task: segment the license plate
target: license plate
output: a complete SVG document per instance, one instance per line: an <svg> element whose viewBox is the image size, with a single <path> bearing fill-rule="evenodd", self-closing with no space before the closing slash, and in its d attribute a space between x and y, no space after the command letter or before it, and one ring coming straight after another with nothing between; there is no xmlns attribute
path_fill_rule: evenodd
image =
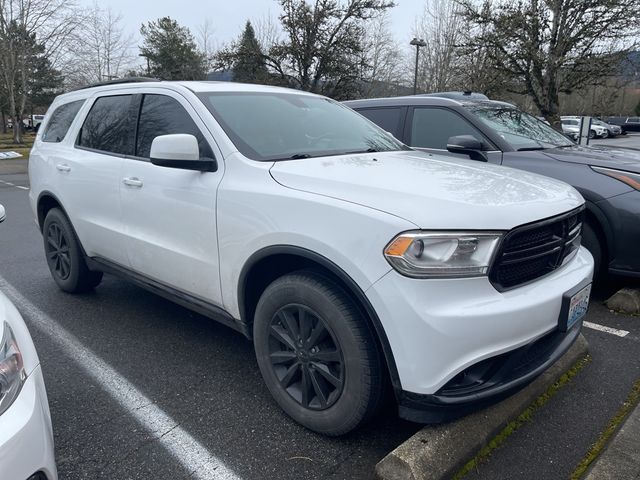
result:
<svg viewBox="0 0 640 480"><path fill-rule="evenodd" d="M587 285L578 292L571 296L568 302L568 307L565 319L560 319L566 321L564 330L567 331L570 329L584 317L588 309L591 287L591 285Z"/></svg>

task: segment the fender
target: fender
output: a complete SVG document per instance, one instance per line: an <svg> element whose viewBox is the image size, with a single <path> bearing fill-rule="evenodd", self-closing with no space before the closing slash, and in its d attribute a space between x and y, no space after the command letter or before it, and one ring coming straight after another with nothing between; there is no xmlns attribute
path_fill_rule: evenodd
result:
<svg viewBox="0 0 640 480"><path fill-rule="evenodd" d="M246 329L250 332L250 321L245 310L245 303L246 297L245 293L249 273L256 264L265 258L277 255L290 255L307 260L319 265L337 277L347 289L371 321L374 331L382 349L396 398L398 398L402 390L399 376L391 347L379 317L363 291L359 286L348 274L332 261L317 253L302 247L287 245L274 245L259 250L249 257L241 271L238 283L238 300L241 319L247 325Z"/></svg>

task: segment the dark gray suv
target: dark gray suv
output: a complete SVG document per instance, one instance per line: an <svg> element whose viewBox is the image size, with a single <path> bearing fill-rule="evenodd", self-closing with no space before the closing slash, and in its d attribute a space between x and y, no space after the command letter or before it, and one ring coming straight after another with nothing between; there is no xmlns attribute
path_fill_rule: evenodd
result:
<svg viewBox="0 0 640 480"><path fill-rule="evenodd" d="M490 100L480 94L450 93L351 101L345 103L410 146L424 151L484 161L530 171L565 181L575 187L585 197L587 210L583 232L583 243L593 254L597 272L605 270L611 273L640 277L640 256L637 249L640 244L640 151L619 148L579 146L543 122L507 103Z"/></svg>

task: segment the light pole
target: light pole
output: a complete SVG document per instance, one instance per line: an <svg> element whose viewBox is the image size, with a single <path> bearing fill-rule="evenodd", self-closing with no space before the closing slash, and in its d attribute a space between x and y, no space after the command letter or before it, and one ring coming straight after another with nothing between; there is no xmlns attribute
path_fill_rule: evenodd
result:
<svg viewBox="0 0 640 480"><path fill-rule="evenodd" d="M425 41L417 38L413 38L409 44L416 47L415 73L414 80L414 85L413 94L416 95L417 93L418 69L419 59L419 51L420 47L426 47L427 45Z"/></svg>

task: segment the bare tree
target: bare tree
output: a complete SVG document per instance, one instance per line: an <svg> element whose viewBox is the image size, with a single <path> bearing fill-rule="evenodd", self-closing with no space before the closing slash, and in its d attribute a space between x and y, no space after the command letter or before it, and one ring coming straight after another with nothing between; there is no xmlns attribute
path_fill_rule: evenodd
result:
<svg viewBox="0 0 640 480"><path fill-rule="evenodd" d="M255 31L256 37L260 46L263 51L267 52L276 44L282 40L282 32L276 18L273 17L269 11L266 15L252 21Z"/></svg>
<svg viewBox="0 0 640 480"><path fill-rule="evenodd" d="M266 55L267 66L285 82L299 89L321 93L338 98L348 98L357 90L359 63L361 59L363 30L364 24L395 5L392 0L318 0L312 3L302 0L278 0L283 10L280 17L283 33L283 40L274 45Z"/></svg>
<svg viewBox="0 0 640 480"><path fill-rule="evenodd" d="M457 53L463 34L465 25L461 18L459 5L451 0L425 0L423 12L414 29L414 36L425 41L426 45L420 52L421 56L419 66L419 86L424 91L432 92L449 90L458 86L460 82L459 73L459 57Z"/></svg>
<svg viewBox="0 0 640 480"><path fill-rule="evenodd" d="M215 29L211 20L207 17L197 28L195 37L198 48L205 58L205 67L208 73L215 68L215 57L217 49L217 43L214 36Z"/></svg>
<svg viewBox="0 0 640 480"><path fill-rule="evenodd" d="M361 65L362 71L360 75L363 85L360 93L365 98L373 96L387 96L396 93L403 80L403 55L401 49L390 28L390 21L388 13L384 13L373 19L366 25L362 42L362 54Z"/></svg>
<svg viewBox="0 0 640 480"><path fill-rule="evenodd" d="M629 50L637 47L637 37L640 27L640 6L638 0L523 0L518 2L499 0L492 4L477 5L474 0L461 0L465 17L475 25L482 28L482 33L472 40L468 46L486 48L493 66L508 79L510 89L530 96L541 113L554 125L559 126L559 93L569 93L585 86L596 84L616 71Z"/></svg>
<svg viewBox="0 0 640 480"><path fill-rule="evenodd" d="M135 48L135 41L132 33L126 33L122 25L122 14L113 12L110 8L101 9L96 2L91 10L84 15L82 29L77 29L67 49L65 62L66 82L68 87L75 88L89 84L122 77L136 65L138 59L134 52Z"/></svg>
<svg viewBox="0 0 640 480"><path fill-rule="evenodd" d="M74 14L75 3L71 0L0 0L0 63L1 79L7 99L8 108L14 124L13 135L14 143L22 143L22 134L21 125L29 93L29 85L32 80L31 74L36 68L34 64L44 59L51 64L56 62L58 53L69 38L77 25L77 18ZM33 50L37 44L38 52Z"/></svg>

